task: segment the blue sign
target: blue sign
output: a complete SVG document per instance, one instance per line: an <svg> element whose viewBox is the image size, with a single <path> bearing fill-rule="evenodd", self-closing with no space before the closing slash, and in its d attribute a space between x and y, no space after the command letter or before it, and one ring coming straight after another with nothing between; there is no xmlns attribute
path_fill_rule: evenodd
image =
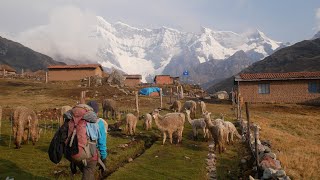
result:
<svg viewBox="0 0 320 180"><path fill-rule="evenodd" d="M186 69L183 73L184 76L188 76L189 74L189 73Z"/></svg>

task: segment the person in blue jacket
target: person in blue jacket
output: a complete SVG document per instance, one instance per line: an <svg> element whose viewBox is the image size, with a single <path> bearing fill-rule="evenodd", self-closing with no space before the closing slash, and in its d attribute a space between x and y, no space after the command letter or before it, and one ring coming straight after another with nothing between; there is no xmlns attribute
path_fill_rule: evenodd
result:
<svg viewBox="0 0 320 180"><path fill-rule="evenodd" d="M94 128L87 128L88 131L91 131L86 133L91 134L90 136L91 139L93 135L94 136L98 136L93 138L97 140L97 147L100 153L100 158L104 164L106 164L107 152L107 145L106 147L107 141L107 136L104 123L102 118L99 118L97 122L98 126L98 134L92 132ZM99 107L98 103L95 101L90 101L86 104L90 106L91 106L96 114L98 115ZM92 123L87 123L90 124Z"/></svg>

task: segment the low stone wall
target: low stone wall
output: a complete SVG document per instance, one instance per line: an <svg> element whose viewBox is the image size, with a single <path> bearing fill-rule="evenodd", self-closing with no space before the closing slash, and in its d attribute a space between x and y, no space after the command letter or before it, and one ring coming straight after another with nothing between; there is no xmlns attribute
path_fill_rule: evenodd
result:
<svg viewBox="0 0 320 180"><path fill-rule="evenodd" d="M209 145L209 151L206 161L207 168L206 166L207 172L207 179L211 180L215 180L217 179L216 166L216 156L214 150L214 143L210 144Z"/></svg>
<svg viewBox="0 0 320 180"><path fill-rule="evenodd" d="M242 121L242 123L240 122L243 133L247 139L246 143L247 142L249 146L255 160L259 164L252 168L256 170L257 170L257 175L256 173L255 178L259 178L264 180L269 179L290 180L289 176L287 176L285 171L283 169L280 162L277 158L276 154L272 151L271 147L271 143L268 141L260 140L259 137L259 131L260 127L257 125L249 125L250 129L250 138L248 138L248 125L247 121ZM251 177L250 177L250 179L255 179ZM259 153L256 153L256 149L257 151Z"/></svg>

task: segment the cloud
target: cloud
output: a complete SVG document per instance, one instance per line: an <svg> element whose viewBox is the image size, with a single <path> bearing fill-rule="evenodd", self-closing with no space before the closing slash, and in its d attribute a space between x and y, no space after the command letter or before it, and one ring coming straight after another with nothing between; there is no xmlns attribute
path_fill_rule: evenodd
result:
<svg viewBox="0 0 320 180"><path fill-rule="evenodd" d="M315 14L316 22L316 28L319 32L320 28L320 9L319 7L316 11L316 16Z"/></svg>
<svg viewBox="0 0 320 180"><path fill-rule="evenodd" d="M28 30L22 32L17 35L14 39L27 46L35 50L48 55L59 60L62 59L73 59L82 62L86 61L97 62L98 60L96 54L99 44L98 40L93 36L89 36L94 34L96 27L96 16L92 13L73 6L63 6L65 7L54 8L49 14L49 20L48 24L34 27Z"/></svg>

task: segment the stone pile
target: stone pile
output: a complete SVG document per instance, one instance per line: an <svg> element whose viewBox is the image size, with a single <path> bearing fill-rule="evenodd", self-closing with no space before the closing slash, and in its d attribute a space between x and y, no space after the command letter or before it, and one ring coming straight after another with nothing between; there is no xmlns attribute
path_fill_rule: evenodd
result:
<svg viewBox="0 0 320 180"><path fill-rule="evenodd" d="M215 180L217 179L216 166L216 160L217 160L214 150L214 142L213 144L209 144L209 151L206 161L207 168L206 166L207 172L207 176L209 180Z"/></svg>
<svg viewBox="0 0 320 180"><path fill-rule="evenodd" d="M281 165L280 161L277 158L276 154L272 152L271 147L271 143L268 141L261 141L258 138L257 143L257 147L259 163L259 170L264 173L262 173L262 175L261 179L264 180L270 179L285 180L290 180L289 176L287 176ZM254 155L256 151L255 147L255 143L254 132L250 131L250 142L250 149ZM246 135L247 131L247 125L246 121L243 121L242 126L243 131ZM261 129L259 126L255 125L251 125L250 127Z"/></svg>

